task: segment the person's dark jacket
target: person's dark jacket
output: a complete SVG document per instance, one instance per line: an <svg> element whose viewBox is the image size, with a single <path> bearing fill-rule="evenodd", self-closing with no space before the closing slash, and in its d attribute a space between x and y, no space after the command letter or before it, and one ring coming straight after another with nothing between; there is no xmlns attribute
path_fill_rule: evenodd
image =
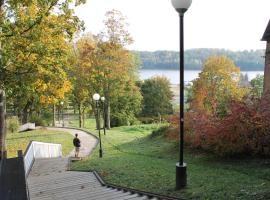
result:
<svg viewBox="0 0 270 200"><path fill-rule="evenodd" d="M74 138L73 141L73 145L76 147L80 147L81 145L80 144L80 140L78 138Z"/></svg>

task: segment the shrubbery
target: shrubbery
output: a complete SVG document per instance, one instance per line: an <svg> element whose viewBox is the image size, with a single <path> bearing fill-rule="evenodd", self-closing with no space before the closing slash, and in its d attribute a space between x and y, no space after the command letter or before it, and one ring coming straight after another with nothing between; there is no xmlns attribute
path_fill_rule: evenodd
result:
<svg viewBox="0 0 270 200"><path fill-rule="evenodd" d="M139 117L138 120L143 124L148 124L157 123L161 123L168 122L170 118L170 115L163 115L161 116L144 117Z"/></svg>
<svg viewBox="0 0 270 200"><path fill-rule="evenodd" d="M185 116L185 142L189 147L203 150L214 153L221 156L230 156L255 155L270 156L270 113L269 100L265 98L261 100L252 100L254 101L247 100L242 102L236 101L231 102L230 108L230 112L223 118L216 117L214 116L196 112L188 112ZM167 133L170 138L179 130L179 118L176 114L171 120L171 126L175 130Z"/></svg>
<svg viewBox="0 0 270 200"><path fill-rule="evenodd" d="M29 120L30 121L28 122L35 123L36 126L47 126L48 125L45 120L37 115L31 115Z"/></svg>
<svg viewBox="0 0 270 200"><path fill-rule="evenodd" d="M7 120L7 130L12 133L17 132L19 128L20 124L17 116L14 116L8 119Z"/></svg>
<svg viewBox="0 0 270 200"><path fill-rule="evenodd" d="M190 110L185 115L185 122L184 126L185 132L185 144L194 149L198 149L210 152L222 156L234 156L251 155L270 156L270 98L266 94L261 98L263 78L258 78L252 81L251 88L246 88L240 87L239 80L239 69L228 59L224 57L213 57L208 59L204 65L203 71L199 74L199 78L194 81L191 90L189 97ZM171 118L171 127L167 132L167 136L179 140L179 114Z"/></svg>
<svg viewBox="0 0 270 200"><path fill-rule="evenodd" d="M139 122L135 117L135 116L125 114L121 113L116 113L111 116L111 127L126 126L139 124Z"/></svg>
<svg viewBox="0 0 270 200"><path fill-rule="evenodd" d="M157 129L152 132L151 137L155 137L165 135L163 134L167 131L169 127L167 126L161 126L161 127Z"/></svg>

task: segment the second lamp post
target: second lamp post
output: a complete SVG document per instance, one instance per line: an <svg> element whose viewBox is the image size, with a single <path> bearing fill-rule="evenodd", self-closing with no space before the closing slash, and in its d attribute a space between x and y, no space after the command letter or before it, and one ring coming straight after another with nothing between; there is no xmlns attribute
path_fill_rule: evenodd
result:
<svg viewBox="0 0 270 200"><path fill-rule="evenodd" d="M103 108L103 127L104 135L106 135L106 125L105 120L106 116L105 109L105 97L101 97L102 104Z"/></svg>
<svg viewBox="0 0 270 200"><path fill-rule="evenodd" d="M62 118L61 116L62 120L62 127L64 127L64 102L62 101L60 102L61 106L61 108L62 114L61 112L62 116Z"/></svg>
<svg viewBox="0 0 270 200"><path fill-rule="evenodd" d="M102 146L101 138L100 129L100 116L99 105L100 95L97 93L96 92L93 96L93 100L95 101L97 114L97 127L99 135L99 142L100 146L99 151L99 156L101 159L103 155Z"/></svg>

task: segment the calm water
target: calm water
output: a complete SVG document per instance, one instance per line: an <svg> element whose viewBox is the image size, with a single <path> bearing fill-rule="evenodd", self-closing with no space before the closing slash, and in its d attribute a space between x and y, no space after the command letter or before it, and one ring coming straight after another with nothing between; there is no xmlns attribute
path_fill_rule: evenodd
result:
<svg viewBox="0 0 270 200"><path fill-rule="evenodd" d="M157 76L157 75L166 77L170 80L171 84L179 84L179 70L140 70L140 79L143 80L150 78L153 76ZM189 82L197 78L198 78L198 74L202 71L196 70L186 70L184 76L185 82ZM256 77L257 74L262 74L265 72L261 71L243 71L240 73L247 74L249 79L250 80Z"/></svg>

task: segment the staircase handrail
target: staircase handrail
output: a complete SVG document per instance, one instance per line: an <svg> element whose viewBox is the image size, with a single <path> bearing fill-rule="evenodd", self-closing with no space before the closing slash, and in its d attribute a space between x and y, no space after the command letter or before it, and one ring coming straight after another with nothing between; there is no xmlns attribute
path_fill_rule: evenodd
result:
<svg viewBox="0 0 270 200"><path fill-rule="evenodd" d="M25 172L26 178L28 175L36 158L53 158L62 157L62 145L60 144L48 143L33 141L31 141L28 146L24 154L24 158Z"/></svg>

